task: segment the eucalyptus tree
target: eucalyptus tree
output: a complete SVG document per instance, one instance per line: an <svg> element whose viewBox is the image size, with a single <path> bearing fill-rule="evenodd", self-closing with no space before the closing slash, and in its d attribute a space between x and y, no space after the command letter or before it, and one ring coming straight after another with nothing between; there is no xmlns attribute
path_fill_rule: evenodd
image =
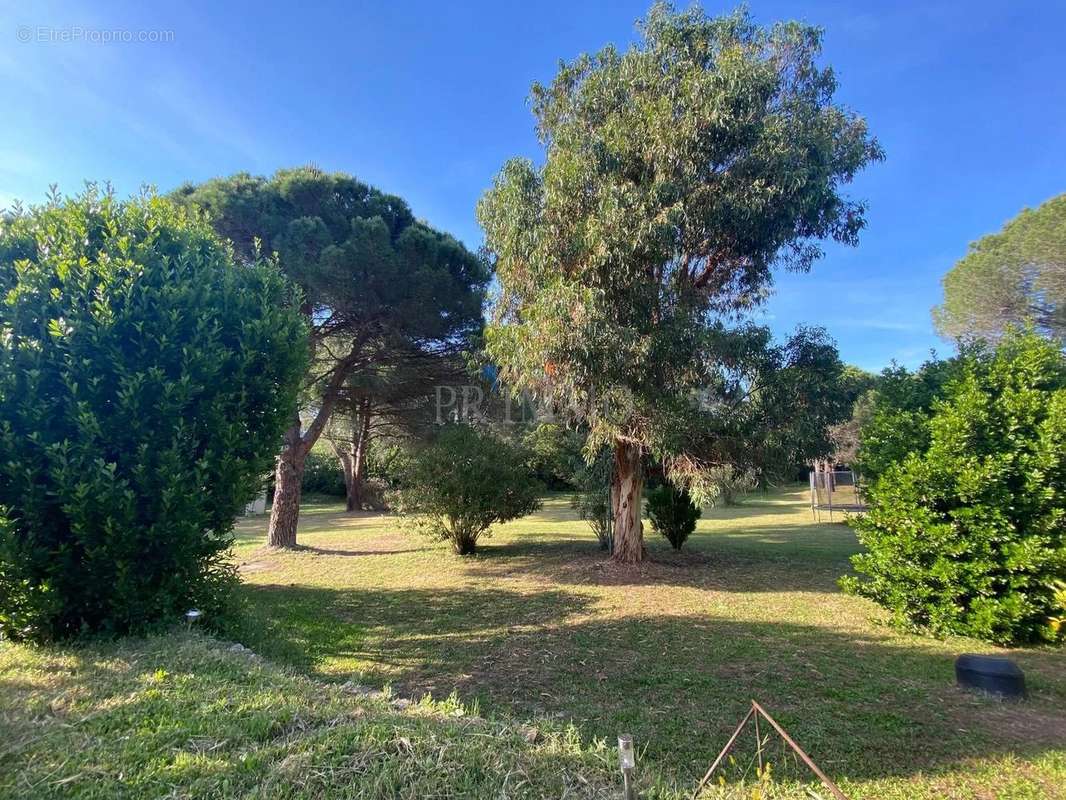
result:
<svg viewBox="0 0 1066 800"><path fill-rule="evenodd" d="M943 278L944 302L933 311L936 328L946 337L960 339L984 338L996 341L1011 327L1035 326L1036 331L1066 346L1066 194L1062 194L1033 209L1025 209L998 233L986 236L970 246L969 251Z"/></svg>
<svg viewBox="0 0 1066 800"><path fill-rule="evenodd" d="M280 171L268 178L242 173L179 189L175 196L207 209L218 233L231 240L238 254L251 261L261 249L274 252L283 271L302 293L302 311L311 328L312 366L307 375L305 394L309 405L302 419L298 414L285 434L275 471L275 494L268 535L270 546L295 547L300 501L300 485L306 456L325 429L353 373L373 365L382 355L380 342L403 342L427 351L447 347L479 330L489 273L483 258L468 251L459 241L416 220L406 203L342 173L326 173L311 166Z"/></svg>
<svg viewBox="0 0 1066 800"><path fill-rule="evenodd" d="M759 28L744 11L710 19L699 8L680 13L657 4L639 26L640 41L623 52L611 46L562 65L552 83L532 87L532 105L545 158L539 167L522 158L508 161L477 208L501 289L487 337L488 350L505 382L568 411L590 427L589 453L607 444L614 452L615 559L628 563L644 556L640 511L643 460L649 453L664 464L671 481L700 493L724 449L706 435L725 424L725 408L749 414L732 400L755 397L728 363L734 349L751 343L750 331L739 332L740 346L719 323L756 307L767 295L774 266L805 272L820 255L820 239L855 244L865 219L865 205L842 192L860 169L883 154L863 120L836 102L833 70L818 65L821 31L795 21ZM689 399L693 391L724 391L731 386L738 391L696 407Z"/></svg>

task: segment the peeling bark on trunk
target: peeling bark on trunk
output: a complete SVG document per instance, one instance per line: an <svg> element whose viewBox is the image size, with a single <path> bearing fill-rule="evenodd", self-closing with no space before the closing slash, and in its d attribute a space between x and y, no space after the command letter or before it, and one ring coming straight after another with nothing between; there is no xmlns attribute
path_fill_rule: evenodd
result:
<svg viewBox="0 0 1066 800"><path fill-rule="evenodd" d="M322 398L315 417L304 432L299 414L294 420L293 425L285 432L283 447L276 460L275 483L275 493L268 532L268 546L291 549L297 547L297 531L301 498L302 481L307 455L322 434L339 399L342 386L357 363L361 352L362 341L357 341L344 359L335 366L331 378L322 391Z"/></svg>
<svg viewBox="0 0 1066 800"><path fill-rule="evenodd" d="M624 443L616 443L614 456L615 462L613 489L614 533L613 560L620 563L633 564L643 561L646 557L641 521L643 477L641 466L641 454L638 447Z"/></svg>
<svg viewBox="0 0 1066 800"><path fill-rule="evenodd" d="M268 547L295 549L302 488L302 481L307 451L304 446L300 423L298 419L295 424L286 432L284 448L276 459L275 490L268 532Z"/></svg>

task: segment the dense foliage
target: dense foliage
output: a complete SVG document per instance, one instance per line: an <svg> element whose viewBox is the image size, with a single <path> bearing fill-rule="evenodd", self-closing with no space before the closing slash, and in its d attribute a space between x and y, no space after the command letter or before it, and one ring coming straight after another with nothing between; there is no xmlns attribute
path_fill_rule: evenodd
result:
<svg viewBox="0 0 1066 800"><path fill-rule="evenodd" d="M885 370L882 391L872 393L856 411L861 420L857 465L865 479L872 484L892 466L913 452L923 452L929 444L929 426L933 404L944 388L941 383L928 381L930 361L913 373L904 367L895 365Z"/></svg>
<svg viewBox="0 0 1066 800"><path fill-rule="evenodd" d="M319 444L328 446L337 460L345 490L347 510L351 511L381 507L380 482L372 480L371 472L384 466L381 456L400 445L428 439L439 418L445 416L437 397L471 382L466 360L455 356L455 350L471 344L466 338L458 337L444 346L434 345L428 353L418 347L404 346L394 339L386 352L374 347L374 363L356 370L342 388L340 399Z"/></svg>
<svg viewBox="0 0 1066 800"><path fill-rule="evenodd" d="M346 480L344 464L331 447L320 440L307 456L301 486L302 495L322 495L335 498L347 498L350 488ZM395 456L397 449L380 441L368 452L360 489L361 502L359 508L366 510L388 510L387 497L390 484L396 477L388 459Z"/></svg>
<svg viewBox="0 0 1066 800"><path fill-rule="evenodd" d="M970 246L968 254L955 265L943 279L944 303L934 310L934 320L940 332L947 337L967 339L978 337L995 340L1002 336L1009 326L1031 324L1039 331L1062 344L1066 344L1066 193L1048 200L1036 209L1025 209L998 233L984 237Z"/></svg>
<svg viewBox="0 0 1066 800"><path fill-rule="evenodd" d="M324 448L313 448L307 457L302 478L301 488L304 495L309 494L342 497L346 496L346 485L343 469L339 458L333 453L328 451Z"/></svg>
<svg viewBox="0 0 1066 800"><path fill-rule="evenodd" d="M721 464L726 448L758 457L778 448L775 441L720 446L725 437L702 435L726 424L692 408L692 393L720 389L737 350L757 342L746 328L736 333L715 323L757 306L766 295L774 267L805 271L820 254L819 239L855 243L864 223L864 206L842 191L860 169L882 155L862 119L834 102L836 80L831 70L818 65L821 33L799 22L760 28L743 12L710 19L698 7L681 13L658 3L640 27L640 40L623 53L611 46L563 65L550 85L533 85L533 108L544 153L542 164L516 158L505 165L477 208L502 289L486 341L504 383L539 396L589 427L593 450L606 445L615 454L615 559L631 563L644 557L639 512L643 460L649 455L666 466L672 481L700 493L709 470ZM720 417L740 408L739 396L711 396L707 405Z"/></svg>
<svg viewBox="0 0 1066 800"><path fill-rule="evenodd" d="M307 335L288 284L272 264L235 265L232 254L200 218L152 195L124 203L91 190L79 198L51 203L1 223L0 238L0 502L5 520L0 531L0 632L13 637L53 638L89 630L134 631L193 607L215 605L232 572L225 559L235 514L257 493L295 406L300 377L306 365Z"/></svg>
<svg viewBox="0 0 1066 800"><path fill-rule="evenodd" d="M578 475L585 469L585 460L582 453L585 438L581 433L554 422L544 422L534 426L522 438L523 445L530 453L530 466L538 479L548 488L554 490L563 490L576 488Z"/></svg>
<svg viewBox="0 0 1066 800"><path fill-rule="evenodd" d="M856 467L858 459L858 452L861 428L866 419L870 396L880 380L878 376L851 365L846 365L842 373L840 391L846 407L850 409L850 415L842 421L829 427L829 435L832 445L832 452L830 456L832 463ZM798 467L796 474L805 478L809 470L809 463Z"/></svg>
<svg viewBox="0 0 1066 800"><path fill-rule="evenodd" d="M661 446L666 475L690 491L701 504L718 501L723 491L751 489L758 483L791 476L794 467L831 453L830 427L847 416L849 406L841 387L843 367L834 343L822 328L799 328L783 343L775 343L768 328L752 325L729 328L719 325L705 330L708 350L716 360L705 376L706 384L695 393L699 399L697 409L687 408L681 419L686 428L664 430Z"/></svg>
<svg viewBox="0 0 1066 800"><path fill-rule="evenodd" d="M413 527L438 540L450 542L455 552L461 556L473 553L480 538L488 534L491 526L527 515L539 507L539 495L543 488L527 467L528 455L523 449L488 432L466 424L453 424L444 427L432 443L417 452L405 464L400 477L400 487L396 494L396 508Z"/></svg>
<svg viewBox="0 0 1066 800"><path fill-rule="evenodd" d="M931 433L930 426L935 401L941 397L950 381L965 366L968 356L978 357L971 347L959 358L944 360L933 357L914 372L895 364L882 372L874 389L856 403L853 416L858 428L858 449L855 463L870 491L874 491L879 477L910 454L924 452L928 447Z"/></svg>
<svg viewBox="0 0 1066 800"><path fill-rule="evenodd" d="M1061 595L1056 595L1058 584L1066 578L1066 361L1058 348L1034 334L1010 334L995 351L970 351L962 358L958 374L947 385L943 399L933 403L928 445L889 467L877 483L870 511L854 523L867 552L852 559L861 579L845 579L845 587L877 600L891 611L895 622L941 634L964 634L1003 644L1057 637L1055 619L1062 616Z"/></svg>
<svg viewBox="0 0 1066 800"><path fill-rule="evenodd" d="M665 537L675 550L679 550L690 535L695 529L697 520L701 517L701 511L692 501L691 497L686 491L678 489L667 483L646 492L646 512L656 532Z"/></svg>
<svg viewBox="0 0 1066 800"><path fill-rule="evenodd" d="M737 505L745 495L755 489L758 485L758 478L752 470L740 469L731 465L725 465L712 470L710 477L714 489L713 502L715 506L720 507Z"/></svg>

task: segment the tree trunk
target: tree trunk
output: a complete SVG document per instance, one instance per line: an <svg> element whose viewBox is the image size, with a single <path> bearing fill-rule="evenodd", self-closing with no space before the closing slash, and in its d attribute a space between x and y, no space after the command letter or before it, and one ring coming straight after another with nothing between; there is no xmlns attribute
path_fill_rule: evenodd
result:
<svg viewBox="0 0 1066 800"><path fill-rule="evenodd" d="M345 436L342 442L339 438L331 440L331 445L341 464L346 490L346 507L349 512L363 510L363 488L366 470L366 456L370 435L371 410L369 397L359 400L351 414L352 426L350 435Z"/></svg>
<svg viewBox="0 0 1066 800"><path fill-rule="evenodd" d="M358 457L352 459L353 465L351 479L348 489L347 507L348 511L356 511L363 510L363 481L362 468L358 462Z"/></svg>
<svg viewBox="0 0 1066 800"><path fill-rule="evenodd" d="M342 447L335 445L334 450L340 462L345 485L346 499L346 510L350 512L361 509L357 502L357 492L354 487L354 464L349 443Z"/></svg>
<svg viewBox="0 0 1066 800"><path fill-rule="evenodd" d="M307 452L301 434L301 425L298 419L286 433L284 439L285 443L282 452L277 456L276 463L274 500L272 505L267 542L269 547L293 549L297 544L297 531L302 489L302 480Z"/></svg>
<svg viewBox="0 0 1066 800"><path fill-rule="evenodd" d="M639 563L646 558L646 550L644 546L641 517L643 480L640 449L633 444L616 443L614 455L615 463L613 487L614 533L613 560L620 563L629 564Z"/></svg>
<svg viewBox="0 0 1066 800"><path fill-rule="evenodd" d="M370 436L371 411L369 398L365 398L361 401L358 422L359 427L351 456L352 468L351 482L349 492L349 510L359 510L363 508L363 488L366 470L366 459Z"/></svg>
<svg viewBox="0 0 1066 800"><path fill-rule="evenodd" d="M297 529L301 499L302 481L306 457L323 432L339 400L342 387L359 362L367 336L360 336L352 345L346 356L335 364L328 382L323 388L318 411L305 432L302 428L302 422L298 413L284 436L283 448L276 461L275 493L268 533L268 547L295 548L297 544ZM301 309L310 322L313 309L306 303ZM311 355L315 354L316 342L312 336Z"/></svg>

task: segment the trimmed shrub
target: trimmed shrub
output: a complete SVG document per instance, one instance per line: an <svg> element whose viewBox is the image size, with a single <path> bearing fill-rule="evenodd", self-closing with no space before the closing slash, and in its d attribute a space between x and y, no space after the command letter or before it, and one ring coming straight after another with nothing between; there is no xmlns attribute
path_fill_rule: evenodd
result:
<svg viewBox="0 0 1066 800"><path fill-rule="evenodd" d="M234 573L227 557L234 518L258 490L293 412L307 354L306 331L288 286L274 265L239 265L202 219L150 194L125 203L90 190L84 196L33 209L0 222L0 509L0 632L14 638L52 639L88 631L137 632L193 607L220 608Z"/></svg>
<svg viewBox="0 0 1066 800"><path fill-rule="evenodd" d="M843 578L844 588L872 598L890 610L897 624L938 634L961 634L1003 644L1061 638L1061 599L1056 598L1058 582L1066 578L1066 362L1061 351L1036 335L1015 333L994 352L970 352L957 378L947 386L944 399L933 404L929 447L888 468L877 484L869 513L853 522L867 551L852 560L862 578Z"/></svg>
<svg viewBox="0 0 1066 800"><path fill-rule="evenodd" d="M479 538L489 535L491 526L527 515L539 507L539 494L544 490L527 466L528 454L521 448L468 424L447 425L431 444L411 456L400 471L400 488L396 493L394 506L412 527L438 540L450 542L455 552L460 555L473 554Z"/></svg>
<svg viewBox="0 0 1066 800"><path fill-rule="evenodd" d="M696 527L696 523L702 512L693 502L687 491L677 489L668 483L646 492L646 510L655 530L667 539L675 550L679 550Z"/></svg>

